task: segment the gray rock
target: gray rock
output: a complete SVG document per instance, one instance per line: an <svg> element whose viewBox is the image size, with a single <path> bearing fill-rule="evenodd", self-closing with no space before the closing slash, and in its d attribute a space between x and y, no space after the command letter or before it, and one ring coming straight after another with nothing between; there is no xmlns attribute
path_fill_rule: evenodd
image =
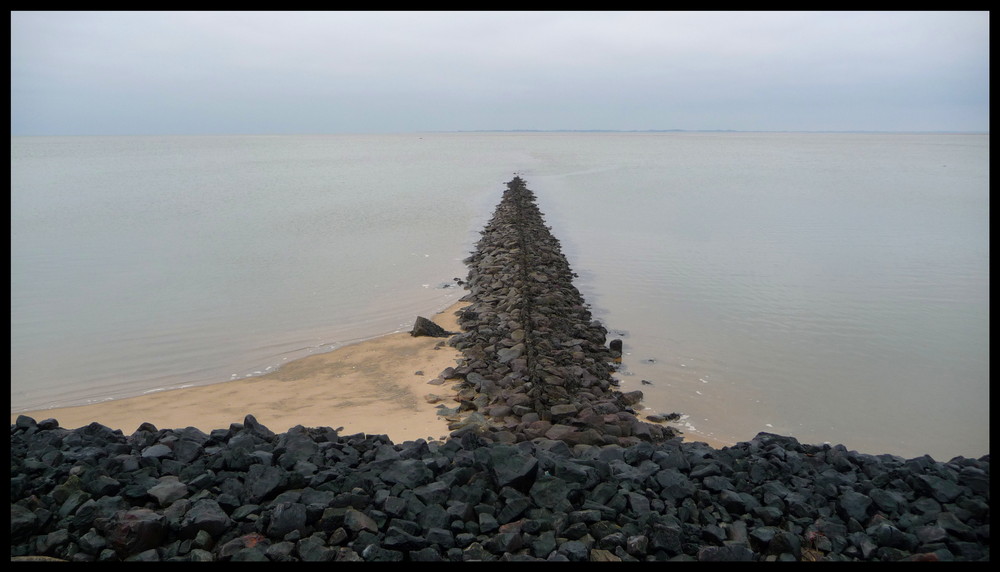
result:
<svg viewBox="0 0 1000 572"><path fill-rule="evenodd" d="M187 486L183 483L175 476L165 476L160 478L159 483L147 490L147 494L155 498L161 507L170 505L175 501L185 497L188 493Z"/></svg>
<svg viewBox="0 0 1000 572"><path fill-rule="evenodd" d="M567 498L568 493L575 487L571 487L570 483L556 477L547 477L543 476L538 478L529 490L529 495L534 502L540 507L554 510L568 503Z"/></svg>
<svg viewBox="0 0 1000 572"><path fill-rule="evenodd" d="M106 548L108 544L106 539L98 533L95 529L91 528L88 532L80 536L77 540L77 544L84 553L97 556L102 550Z"/></svg>
<svg viewBox="0 0 1000 572"><path fill-rule="evenodd" d="M346 529L356 533L362 530L367 530L371 532L378 532L378 525L369 515L349 507L344 514L344 525Z"/></svg>
<svg viewBox="0 0 1000 572"><path fill-rule="evenodd" d="M386 549L406 552L418 550L428 547L430 543L424 538L411 533L403 529L399 526L389 526L385 534L382 545Z"/></svg>
<svg viewBox="0 0 1000 572"><path fill-rule="evenodd" d="M489 449L489 471L493 481L498 489L508 486L525 492L533 483L538 471L538 462L536 458L526 453L520 448L508 445L497 445Z"/></svg>
<svg viewBox="0 0 1000 572"><path fill-rule="evenodd" d="M580 562L589 560L589 551L586 545L582 542L574 540L570 540L559 545L556 552L563 555L570 561L575 561Z"/></svg>
<svg viewBox="0 0 1000 572"><path fill-rule="evenodd" d="M270 538L277 539L283 538L290 532L301 529L305 526L307 518L307 506L297 502L281 502L273 505L270 510L270 520L267 529L267 534Z"/></svg>
<svg viewBox="0 0 1000 572"><path fill-rule="evenodd" d="M731 544L722 546L704 546L698 549L697 560L702 561L729 562L735 562L739 561L746 562L757 560L756 555L750 548L742 544Z"/></svg>
<svg viewBox="0 0 1000 572"><path fill-rule="evenodd" d="M254 464L247 469L244 485L245 489L244 494L245 503L256 504L272 498L277 494L287 481L287 472L279 467Z"/></svg>
<svg viewBox="0 0 1000 572"><path fill-rule="evenodd" d="M173 456L173 451L169 446L159 443L150 446L144 449L141 454L141 457L146 458L163 458Z"/></svg>
<svg viewBox="0 0 1000 572"><path fill-rule="evenodd" d="M872 502L871 498L864 494L849 490L841 495L837 501L837 508L844 519L853 518L858 521L863 522L867 519Z"/></svg>
<svg viewBox="0 0 1000 572"><path fill-rule="evenodd" d="M38 519L35 512L23 506L16 504L11 504L11 539L19 539L27 536L35 531L39 524Z"/></svg>
<svg viewBox="0 0 1000 572"><path fill-rule="evenodd" d="M307 562L331 562L336 558L337 554L336 549L327 547L323 538L317 535L313 535L298 541L296 545L296 549L301 560Z"/></svg>
<svg viewBox="0 0 1000 572"><path fill-rule="evenodd" d="M430 482L433 477L433 473L421 460L413 459L402 459L390 463L378 476L387 483L398 484L408 489L412 489Z"/></svg>
<svg viewBox="0 0 1000 572"><path fill-rule="evenodd" d="M199 531L206 531L214 538L218 538L231 527L232 521L215 499L205 498L195 502L182 519L179 532L182 538L194 538Z"/></svg>

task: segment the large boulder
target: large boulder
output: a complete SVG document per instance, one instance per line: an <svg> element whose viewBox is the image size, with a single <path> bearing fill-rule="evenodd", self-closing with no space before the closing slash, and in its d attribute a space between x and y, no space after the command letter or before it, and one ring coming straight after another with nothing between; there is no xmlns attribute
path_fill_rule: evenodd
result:
<svg viewBox="0 0 1000 572"><path fill-rule="evenodd" d="M418 316L410 333L414 337L422 336L437 337L448 337L454 334L445 330L441 326L426 318Z"/></svg>
<svg viewBox="0 0 1000 572"><path fill-rule="evenodd" d="M203 530L207 532L214 538L218 538L232 526L232 521L216 500L210 499L201 499L196 502L184 516L181 522L179 531L182 538L194 538L198 532Z"/></svg>
<svg viewBox="0 0 1000 572"><path fill-rule="evenodd" d="M116 513L110 522L106 536L112 548L122 558L158 547L166 535L167 528L164 516L150 509L144 508L135 508Z"/></svg>

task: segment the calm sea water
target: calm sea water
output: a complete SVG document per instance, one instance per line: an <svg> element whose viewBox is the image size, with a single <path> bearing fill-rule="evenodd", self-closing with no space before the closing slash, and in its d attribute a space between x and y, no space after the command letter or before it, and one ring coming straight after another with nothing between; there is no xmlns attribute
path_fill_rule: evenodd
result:
<svg viewBox="0 0 1000 572"><path fill-rule="evenodd" d="M121 137L11 138L11 412L80 404L179 387L219 382L272 371L286 361L410 326L414 318L445 308L464 294L451 281L466 274L463 263L515 170L525 177L579 278L576 284L595 313L626 344L621 386L645 391L645 405L654 411L682 413L686 433L735 443L766 431L796 436L800 441L841 443L863 452L935 457L980 456L989 452L989 135L672 133L656 134L509 133L352 136Z"/></svg>

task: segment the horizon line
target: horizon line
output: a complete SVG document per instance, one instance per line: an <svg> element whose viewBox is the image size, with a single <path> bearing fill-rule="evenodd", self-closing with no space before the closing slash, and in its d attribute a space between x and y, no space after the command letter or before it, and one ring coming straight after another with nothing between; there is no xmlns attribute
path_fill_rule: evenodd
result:
<svg viewBox="0 0 1000 572"><path fill-rule="evenodd" d="M312 136L335 135L399 135L429 133L433 134L456 133L828 133L889 134L990 134L989 130L871 130L855 129L843 130L821 129L812 130L776 129L771 130L761 129L581 129L458 129L456 130L431 130L368 132L317 132L287 133L283 132L273 133L231 133L221 132L199 133L125 133L111 134L107 133L47 134L11 134L10 137L60 137L145 136Z"/></svg>

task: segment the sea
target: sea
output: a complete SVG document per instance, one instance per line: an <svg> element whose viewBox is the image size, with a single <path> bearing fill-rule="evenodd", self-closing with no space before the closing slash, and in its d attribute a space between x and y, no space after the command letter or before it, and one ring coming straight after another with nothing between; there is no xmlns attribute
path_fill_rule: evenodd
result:
<svg viewBox="0 0 1000 572"><path fill-rule="evenodd" d="M793 436L801 442L840 444L858 452L945 460L989 454L989 134L935 133L573 132L466 132L363 135L11 137L11 413L86 404L267 374L291 360L409 328L418 315L429 317L461 299L464 264L514 174L524 178L576 275L576 284L593 313L624 346L620 388L643 391L642 413L678 413L686 439L737 443L764 432Z"/></svg>

